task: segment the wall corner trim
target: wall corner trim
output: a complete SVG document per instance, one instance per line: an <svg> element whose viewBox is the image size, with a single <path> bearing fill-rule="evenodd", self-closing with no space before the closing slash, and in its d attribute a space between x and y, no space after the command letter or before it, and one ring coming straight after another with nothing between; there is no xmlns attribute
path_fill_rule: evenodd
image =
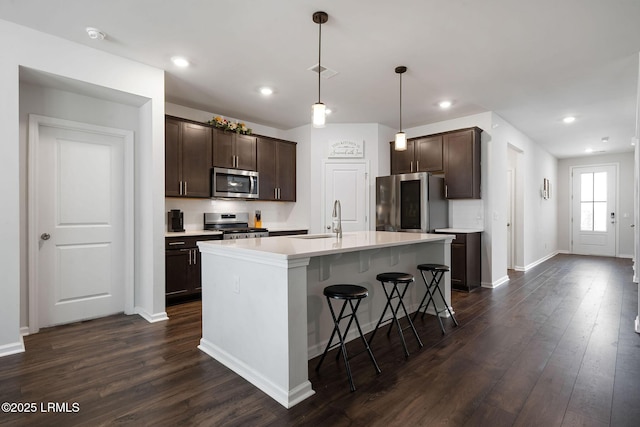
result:
<svg viewBox="0 0 640 427"><path fill-rule="evenodd" d="M154 323L162 321L165 321L169 319L166 312L162 312L153 314L149 313L141 307L135 307L135 314L137 314L146 320L150 323Z"/></svg>

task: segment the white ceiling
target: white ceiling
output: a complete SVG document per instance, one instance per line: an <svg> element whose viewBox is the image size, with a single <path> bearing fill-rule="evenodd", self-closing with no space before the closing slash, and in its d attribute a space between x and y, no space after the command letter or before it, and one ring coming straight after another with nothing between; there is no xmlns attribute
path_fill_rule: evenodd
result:
<svg viewBox="0 0 640 427"><path fill-rule="evenodd" d="M307 0L107 0L0 0L0 18L166 70L166 101L282 129L304 125L310 122L311 104L317 101L317 74L307 70L318 61L318 25L312 22L312 13L321 9L329 14L329 21L322 26L322 65L339 72L335 77L322 80L322 101L335 112L327 119L331 123L380 123L395 129L399 123L399 82L394 70L399 64L409 67L403 78L403 129L486 111L494 111L559 158L583 155L587 147L608 152L630 151L635 126L640 36L640 0ZM104 41L89 40L84 28L88 26L97 27L108 35ZM180 70L169 61L173 55L187 56L193 66ZM454 101L453 108L442 112L436 104L444 98ZM267 99L257 90L266 84L276 92ZM567 114L578 118L571 126L561 122ZM606 145L600 139L610 137Z"/></svg>

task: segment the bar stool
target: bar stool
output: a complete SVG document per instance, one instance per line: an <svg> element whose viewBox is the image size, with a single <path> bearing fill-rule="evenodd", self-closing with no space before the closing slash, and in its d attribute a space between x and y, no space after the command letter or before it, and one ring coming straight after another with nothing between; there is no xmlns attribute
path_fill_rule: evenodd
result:
<svg viewBox="0 0 640 427"><path fill-rule="evenodd" d="M352 322L355 321L358 331L377 373L381 372L368 343L364 336L356 314L358 308L362 300L368 296L368 289L362 286L349 284L339 284L326 287L323 292L326 298L334 323L333 332L321 358L316 367L316 371L319 371L321 365L327 353L332 347L332 343L335 335L337 334L339 341L333 347L340 346L340 351L336 356L336 360L342 353L345 364L351 392L356 391L352 376L349 360L360 353L355 354L350 357L348 356L345 344L345 340ZM330 299L344 300L342 307L338 316L336 316ZM349 317L348 325L342 334L340 331L340 321ZM350 306L351 312L346 314L345 311L347 304ZM356 302L354 307L354 300Z"/></svg>
<svg viewBox="0 0 640 427"><path fill-rule="evenodd" d="M458 322L449 307L441 290L440 285L445 272L449 272L449 268L447 265L437 264L421 264L416 267L421 273L427 290L417 310L414 314L413 321L422 307L424 306L424 310L422 313L422 317L423 317L432 301L433 302L434 310L444 336L445 332L444 326L439 314L447 311L453 320L455 325L458 326ZM434 295L437 290L444 304L445 309L438 310L435 302ZM429 282L425 274L425 273L430 271L431 275ZM430 298L425 305L424 303L428 296Z"/></svg>
<svg viewBox="0 0 640 427"><path fill-rule="evenodd" d="M380 318L369 340L370 345L380 325L384 322L391 322L387 334L388 337L394 324L397 326L399 335L405 352L405 357L409 357L409 354L403 332L406 329L411 329L420 347L424 347L420 339L403 302L403 299L408 289L410 283L414 282L414 276L408 273L390 272L377 274L376 279L381 283L387 299L387 302ZM398 312L401 307L408 322L409 326L402 328L398 319ZM384 317L388 308L391 308L392 318L384 320ZM392 304L392 299L399 299L394 310ZM391 291L388 293L386 284L392 284ZM400 285L404 285L404 289L400 290Z"/></svg>

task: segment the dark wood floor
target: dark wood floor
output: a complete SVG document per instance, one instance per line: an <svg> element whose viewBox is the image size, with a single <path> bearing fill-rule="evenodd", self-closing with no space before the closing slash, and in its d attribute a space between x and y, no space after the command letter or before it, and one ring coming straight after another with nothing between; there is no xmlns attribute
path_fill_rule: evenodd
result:
<svg viewBox="0 0 640 427"><path fill-rule="evenodd" d="M196 348L200 337L200 306L197 302L167 308L171 320L151 325L137 316L118 315L49 329L25 338L26 353L0 358L0 402L78 402L78 413L0 414L0 425L133 425L274 426L297 425L330 426L428 426L445 424L457 426L638 426L640 421L640 336L632 330L637 312L637 285L632 282L631 260L559 255L525 273L514 273L510 282L494 290L482 289L471 294L453 293L453 304L461 326L455 329L449 320L445 338L440 334L435 317L428 316L416 323L425 347L419 350L409 337L411 356L405 360L395 332L388 341L384 333L376 337L373 349L383 373L377 375L364 353L352 361L357 391L350 394L342 364L329 357L318 375L314 370L316 360L310 361L310 377L317 394L288 410Z"/></svg>

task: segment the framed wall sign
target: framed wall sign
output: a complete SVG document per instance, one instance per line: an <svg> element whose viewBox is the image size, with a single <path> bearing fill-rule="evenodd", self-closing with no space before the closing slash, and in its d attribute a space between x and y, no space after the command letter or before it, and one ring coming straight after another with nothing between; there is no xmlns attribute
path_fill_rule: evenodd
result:
<svg viewBox="0 0 640 427"><path fill-rule="evenodd" d="M364 158L364 140L340 140L338 141L329 141L328 158Z"/></svg>

